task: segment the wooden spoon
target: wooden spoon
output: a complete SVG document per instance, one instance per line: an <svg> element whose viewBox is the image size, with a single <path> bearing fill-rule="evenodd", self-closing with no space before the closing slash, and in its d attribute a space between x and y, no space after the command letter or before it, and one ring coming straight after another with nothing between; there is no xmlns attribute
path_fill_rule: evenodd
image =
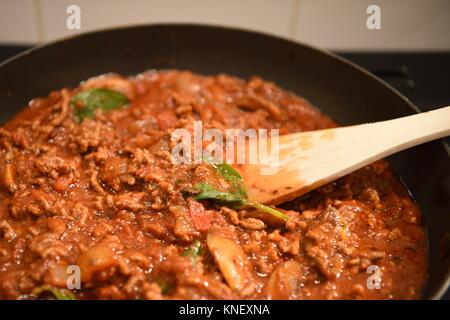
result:
<svg viewBox="0 0 450 320"><path fill-rule="evenodd" d="M263 167L267 170L270 166L263 164L251 164L235 165L236 169L240 172L247 188L249 199L258 202L268 204L278 204L292 199L339 178L373 162L405 149L433 140L450 135L450 106L444 108L392 120L352 126L284 135L279 136L278 153L278 167L276 156L269 156L264 163L276 163L272 168L273 174L261 174Z"/></svg>

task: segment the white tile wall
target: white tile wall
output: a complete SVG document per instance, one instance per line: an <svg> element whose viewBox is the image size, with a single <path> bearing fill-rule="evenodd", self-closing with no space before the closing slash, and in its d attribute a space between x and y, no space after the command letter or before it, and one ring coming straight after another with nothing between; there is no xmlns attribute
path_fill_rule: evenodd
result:
<svg viewBox="0 0 450 320"><path fill-rule="evenodd" d="M450 0L0 0L0 42L21 43L35 43L48 41L64 36L96 29L121 25L144 23L173 22L192 22L228 25L262 31L295 39L329 49L352 50L418 50L450 50ZM369 4L378 4L381 8L382 30L367 30L366 25L366 9ZM67 30L65 22L67 17L66 9L69 4L78 4L81 8L81 31Z"/></svg>
<svg viewBox="0 0 450 320"><path fill-rule="evenodd" d="M81 9L82 31L87 31L95 29L119 25L154 22L189 22L212 23L242 27L269 32L279 35L286 35L289 31L293 14L292 9L295 0L283 0L281 4L280 0L228 0L224 1L214 0L191 0L187 1L173 0L117 0L113 1L103 0L40 0L43 17L45 39L47 40L70 34L74 32L65 28L66 8L69 4L78 4Z"/></svg>
<svg viewBox="0 0 450 320"><path fill-rule="evenodd" d="M0 42L21 43L34 43L39 41L39 30L37 27L37 9L34 5L33 0L16 0L12 1L8 0L0 0Z"/></svg>
<svg viewBox="0 0 450 320"><path fill-rule="evenodd" d="M378 49L391 50L399 49L410 50L425 49L429 50L450 49L450 0L444 0L309 0L300 0L299 13L295 36L298 40L329 49L356 50ZM366 26L367 15L366 10L369 4L378 4L381 10L381 30L369 30Z"/></svg>

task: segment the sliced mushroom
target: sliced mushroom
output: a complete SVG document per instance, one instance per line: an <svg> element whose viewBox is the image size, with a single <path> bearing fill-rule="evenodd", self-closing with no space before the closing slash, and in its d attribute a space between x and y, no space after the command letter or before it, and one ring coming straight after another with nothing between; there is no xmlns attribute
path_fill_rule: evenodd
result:
<svg viewBox="0 0 450 320"><path fill-rule="evenodd" d="M267 287L267 291L271 299L280 300L295 299L298 294L300 287L303 274L301 266L297 261L286 261L278 266L273 272L268 282Z"/></svg>
<svg viewBox="0 0 450 320"><path fill-rule="evenodd" d="M217 232L210 232L207 237L207 245L215 260L218 265L220 270L229 286L234 290L239 292L243 296L249 295L254 291L255 287L251 264L241 247L235 241L221 235Z"/></svg>
<svg viewBox="0 0 450 320"><path fill-rule="evenodd" d="M95 246L90 248L79 256L77 263L81 270L81 280L84 282L90 282L94 274L99 271L105 270L117 264L117 259L116 255L110 246L106 243L100 243Z"/></svg>

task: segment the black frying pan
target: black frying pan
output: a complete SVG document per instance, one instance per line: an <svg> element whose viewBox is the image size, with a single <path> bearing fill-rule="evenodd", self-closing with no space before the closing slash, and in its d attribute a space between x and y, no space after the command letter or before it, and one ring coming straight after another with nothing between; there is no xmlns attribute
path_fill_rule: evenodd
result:
<svg viewBox="0 0 450 320"><path fill-rule="evenodd" d="M188 69L201 74L227 73L245 78L256 74L309 99L314 105L343 125L383 120L412 114L419 111L410 101L386 84L364 70L334 55L305 45L258 33L219 27L178 24L180 25L154 25L115 29L90 33L41 46L19 55L0 65L0 122L4 122L23 107L34 97L45 96L51 91L59 88L77 86L80 81L92 76L110 72L132 75L148 69L165 69L169 68ZM403 180L423 211L429 238L430 266L429 282L424 292L424 298L440 298L450 284L450 148L443 142L433 142L407 150L392 157L390 161L397 173Z"/></svg>

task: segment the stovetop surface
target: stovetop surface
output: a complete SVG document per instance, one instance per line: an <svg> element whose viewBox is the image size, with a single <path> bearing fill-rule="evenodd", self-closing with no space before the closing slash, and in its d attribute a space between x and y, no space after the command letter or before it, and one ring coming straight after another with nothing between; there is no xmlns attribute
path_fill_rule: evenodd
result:
<svg viewBox="0 0 450 320"><path fill-rule="evenodd" d="M450 105L450 87L448 78L450 74L450 52L400 52L396 53L378 52L335 52L339 55L355 63L368 70L391 85L408 98L423 111L426 111ZM18 46L0 45L0 62L1 62L31 47L27 46ZM450 300L450 287L442 299ZM450 145L450 137L446 140Z"/></svg>
<svg viewBox="0 0 450 320"><path fill-rule="evenodd" d="M340 55L349 60L363 67L390 84L417 105L421 110L426 111L437 108L450 105L450 90L448 76L450 69L450 52L404 53L351 53L341 52Z"/></svg>

